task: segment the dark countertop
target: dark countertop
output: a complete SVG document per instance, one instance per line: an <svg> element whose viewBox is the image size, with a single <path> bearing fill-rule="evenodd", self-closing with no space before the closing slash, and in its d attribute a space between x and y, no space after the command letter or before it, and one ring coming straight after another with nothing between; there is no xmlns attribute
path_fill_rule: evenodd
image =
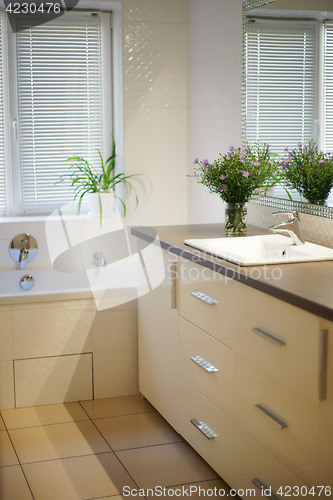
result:
<svg viewBox="0 0 333 500"><path fill-rule="evenodd" d="M156 237L156 230L162 247L173 253L247 285L318 316L333 321L333 261L315 262L262 266L242 267L219 258L195 249L184 244L184 239L195 238L208 238L225 237L224 224L199 224L196 225L162 226L153 228L145 227L136 227L131 230L132 234L148 242L152 242ZM269 234L267 230L254 226L248 226L247 236L262 234Z"/></svg>

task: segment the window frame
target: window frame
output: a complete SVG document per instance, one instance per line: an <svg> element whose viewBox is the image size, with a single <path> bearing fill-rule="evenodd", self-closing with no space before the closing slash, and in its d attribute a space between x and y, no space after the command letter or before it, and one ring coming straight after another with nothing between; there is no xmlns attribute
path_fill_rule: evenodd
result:
<svg viewBox="0 0 333 500"><path fill-rule="evenodd" d="M0 14L2 18L1 35L3 42L4 115L5 135L5 157L6 193L6 208L3 216L7 217L26 216L30 217L48 215L55 209L50 207L49 211L25 212L22 209L19 152L19 139L15 140L15 133L13 124L18 115L16 49L16 35L12 31L5 9L0 8ZM114 34L113 25L114 12L110 10L101 10L91 9L86 5L84 9L74 9L64 15L69 16L96 13L101 16L102 82L103 133L103 154L105 158L112 154L112 136L123 138L122 130L116 134L114 120L115 113L114 98L115 94L114 87L113 61L119 58L119 46L114 47L113 38ZM122 171L122 161L117 160L116 165L117 173ZM117 109L118 122L123 113L121 109ZM82 206L82 214L86 211L85 202ZM122 66L122 52L119 66ZM117 81L117 92L119 95L119 85ZM118 25L117 33L122 32ZM119 20L119 9L116 13ZM122 143L119 147L123 150ZM12 93L9 89L15 89ZM116 2L108 2L114 4ZM117 76L119 81L119 73Z"/></svg>

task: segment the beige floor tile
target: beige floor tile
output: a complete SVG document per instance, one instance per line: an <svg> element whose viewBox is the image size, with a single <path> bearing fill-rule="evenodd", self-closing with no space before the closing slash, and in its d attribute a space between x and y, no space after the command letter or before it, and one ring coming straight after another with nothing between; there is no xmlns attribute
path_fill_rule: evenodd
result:
<svg viewBox="0 0 333 500"><path fill-rule="evenodd" d="M19 463L12 445L8 435L7 431L0 431L0 467L5 466L15 465Z"/></svg>
<svg viewBox="0 0 333 500"><path fill-rule="evenodd" d="M194 481L203 481L218 478L218 476L202 458L186 443L177 443L116 452L116 454L141 489L153 488L157 485L164 486L169 486L190 483Z"/></svg>
<svg viewBox="0 0 333 500"><path fill-rule="evenodd" d="M0 468L0 496L1 500L33 500L32 496L20 466L16 465L17 466L4 467Z"/></svg>
<svg viewBox="0 0 333 500"><path fill-rule="evenodd" d="M135 489L135 484L112 452L102 454L36 463L23 465L23 468L34 496L35 500L84 500L110 496L122 493L124 485Z"/></svg>
<svg viewBox="0 0 333 500"><path fill-rule="evenodd" d="M31 407L3 410L2 415L8 429L13 429L37 426L44 425L77 421L88 420L89 418L78 402L72 402L74 403L57 404Z"/></svg>
<svg viewBox="0 0 333 500"><path fill-rule="evenodd" d="M0 431L3 430L5 430L5 426L3 421L1 417L1 414L0 416Z"/></svg>
<svg viewBox="0 0 333 500"><path fill-rule="evenodd" d="M173 443L183 441L182 437L177 433L173 429L159 413L155 412L148 412L139 414L120 416L94 420L95 424L108 442L113 450L122 450L162 444Z"/></svg>
<svg viewBox="0 0 333 500"><path fill-rule="evenodd" d="M136 395L132 396L125 396L101 399L80 402L82 406L88 414L90 418L94 419L115 416L155 411L152 405L148 401L143 399L140 395Z"/></svg>
<svg viewBox="0 0 333 500"><path fill-rule="evenodd" d="M40 427L34 427L10 430L9 432L21 463L37 462L39 461L93 454L94 453L101 453L110 451L110 449L91 421L81 421L81 422L57 424Z"/></svg>

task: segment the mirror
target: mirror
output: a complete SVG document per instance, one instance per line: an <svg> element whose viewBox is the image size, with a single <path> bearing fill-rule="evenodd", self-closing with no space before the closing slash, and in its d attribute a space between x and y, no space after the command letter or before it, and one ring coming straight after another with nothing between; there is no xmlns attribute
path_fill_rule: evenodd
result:
<svg viewBox="0 0 333 500"><path fill-rule="evenodd" d="M243 52L242 121L243 143L266 142L270 144L272 152L282 155L285 147L294 148L299 143L307 144L310 139L315 140L320 150L333 151L333 131L324 128L323 123L330 123L331 108L333 117L333 102L328 104L323 97L322 77L323 73L324 33L331 31L333 40L333 0L249 0L243 3ZM292 192L292 202L282 188L278 188L269 196L253 196L252 202L284 210L295 210L314 215L333 218L333 189L326 206L313 205L301 200L297 193ZM266 52L265 40L261 46L259 40L264 40L262 33L269 39L270 50L283 55L284 59L275 61L275 68L281 67L280 74L276 68L274 81L269 79L270 69L267 62L274 59L274 52ZM298 54L298 63L303 57L304 67L293 60L294 54ZM279 38L281 33L292 32L293 36ZM296 43L294 36L296 32L300 32L298 39L303 41ZM324 122L325 112L328 117ZM251 64L254 69L251 75Z"/></svg>

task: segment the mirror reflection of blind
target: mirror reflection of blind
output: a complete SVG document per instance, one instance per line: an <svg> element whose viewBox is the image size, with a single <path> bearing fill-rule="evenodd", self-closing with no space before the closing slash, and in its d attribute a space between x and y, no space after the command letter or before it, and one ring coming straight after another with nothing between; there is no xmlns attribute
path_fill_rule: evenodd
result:
<svg viewBox="0 0 333 500"><path fill-rule="evenodd" d="M324 25L324 61L323 68L324 66L323 83L323 151L333 151L333 25Z"/></svg>
<svg viewBox="0 0 333 500"><path fill-rule="evenodd" d="M16 34L18 106L22 211L29 212L43 212L58 207L72 199L73 190L67 181L54 186L60 175L68 172L69 163L63 163L64 159L73 156L81 156L93 163L98 163L98 148L102 149L103 126L102 109L101 24L100 16L88 14L76 14L61 17L43 25L31 28L28 19L18 20L26 29Z"/></svg>
<svg viewBox="0 0 333 500"><path fill-rule="evenodd" d="M304 143L313 138L314 130L315 82L315 26L310 24L270 23L259 21L247 23L246 95L246 140L251 144L258 141L270 144L272 152L283 154L285 147L293 148L300 142Z"/></svg>
<svg viewBox="0 0 333 500"><path fill-rule="evenodd" d="M6 186L5 163L5 149L4 126L4 99L3 76L3 56L2 37L0 37L0 214L4 213L6 205ZM1 24L2 18L0 14L0 33L2 28Z"/></svg>

